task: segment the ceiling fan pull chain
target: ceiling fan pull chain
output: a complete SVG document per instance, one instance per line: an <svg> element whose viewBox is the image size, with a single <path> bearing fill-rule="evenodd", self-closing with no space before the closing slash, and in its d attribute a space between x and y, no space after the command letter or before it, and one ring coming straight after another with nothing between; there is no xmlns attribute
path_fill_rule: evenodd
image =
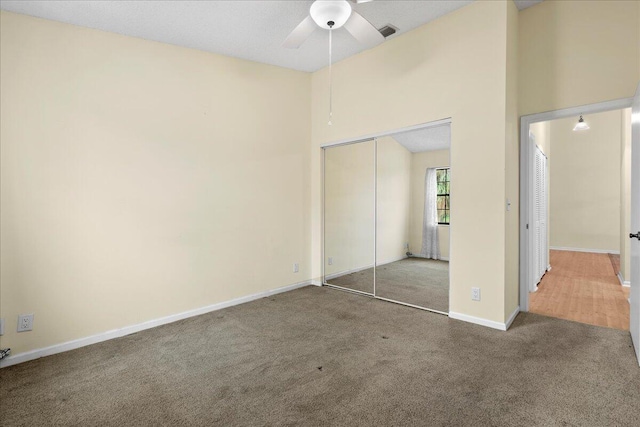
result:
<svg viewBox="0 0 640 427"><path fill-rule="evenodd" d="M328 125L331 126L332 124L332 25L329 30L329 118Z"/></svg>

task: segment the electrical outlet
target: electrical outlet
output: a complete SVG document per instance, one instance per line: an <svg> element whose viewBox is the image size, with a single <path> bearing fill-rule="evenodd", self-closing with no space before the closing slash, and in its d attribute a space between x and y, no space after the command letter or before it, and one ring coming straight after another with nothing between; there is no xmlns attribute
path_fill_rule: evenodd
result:
<svg viewBox="0 0 640 427"><path fill-rule="evenodd" d="M0 318L0 336L4 335L4 318Z"/></svg>
<svg viewBox="0 0 640 427"><path fill-rule="evenodd" d="M33 328L33 319L34 315L32 314L27 314L23 315L19 315L18 318L18 323L17 332L31 331Z"/></svg>
<svg viewBox="0 0 640 427"><path fill-rule="evenodd" d="M481 299L481 297L480 288L476 287L472 287L472 294L471 299L475 301L480 301Z"/></svg>
<svg viewBox="0 0 640 427"><path fill-rule="evenodd" d="M328 265L332 265L333 263L333 257L328 257Z"/></svg>
<svg viewBox="0 0 640 427"><path fill-rule="evenodd" d="M408 250L409 249L409 245L408 241L405 245L405 249Z"/></svg>
<svg viewBox="0 0 640 427"><path fill-rule="evenodd" d="M293 266L293 273L298 273L299 271L299 265L298 263L294 263Z"/></svg>

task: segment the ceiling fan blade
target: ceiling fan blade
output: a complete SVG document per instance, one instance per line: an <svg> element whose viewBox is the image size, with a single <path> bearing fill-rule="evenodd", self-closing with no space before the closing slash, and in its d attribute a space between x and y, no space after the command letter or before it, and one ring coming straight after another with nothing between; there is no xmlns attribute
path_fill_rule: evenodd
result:
<svg viewBox="0 0 640 427"><path fill-rule="evenodd" d="M344 26L349 32L355 38L362 44L370 48L376 46L384 41L384 36L368 21L355 11L352 11L350 18L345 22Z"/></svg>
<svg viewBox="0 0 640 427"><path fill-rule="evenodd" d="M349 0L352 2L357 4L369 2L374 1L372 0Z"/></svg>
<svg viewBox="0 0 640 427"><path fill-rule="evenodd" d="M311 17L307 16L287 37L283 43L282 46L286 48L297 48L306 41L309 36L314 32L317 26Z"/></svg>

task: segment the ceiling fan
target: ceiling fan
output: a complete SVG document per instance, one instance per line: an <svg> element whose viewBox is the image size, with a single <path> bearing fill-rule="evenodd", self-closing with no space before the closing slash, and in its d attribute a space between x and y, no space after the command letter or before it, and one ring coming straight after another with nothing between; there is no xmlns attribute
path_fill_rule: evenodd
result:
<svg viewBox="0 0 640 427"><path fill-rule="evenodd" d="M316 0L310 7L309 15L290 33L283 43L283 47L290 48L297 48L302 45L313 32L319 27L326 30L334 30L343 27L359 42L369 48L376 46L384 41L384 37L374 26L358 13L352 9L352 7L347 0ZM353 3L365 3L373 0L349 0Z"/></svg>

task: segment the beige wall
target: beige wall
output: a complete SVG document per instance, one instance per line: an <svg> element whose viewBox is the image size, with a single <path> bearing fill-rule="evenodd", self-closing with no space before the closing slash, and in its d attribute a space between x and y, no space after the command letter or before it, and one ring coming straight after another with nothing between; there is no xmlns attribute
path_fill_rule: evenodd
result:
<svg viewBox="0 0 640 427"><path fill-rule="evenodd" d="M7 323L0 344L16 354L310 279L309 204L310 74L4 12L0 19L1 259L0 311ZM16 334L15 324L19 313L35 313L34 331ZM292 263L300 262L300 274L292 273Z"/></svg>
<svg viewBox="0 0 640 427"><path fill-rule="evenodd" d="M375 151L374 140L366 142L329 148L325 152L325 198L324 202L325 220L324 227L325 261L325 274L345 273L354 270L373 266L375 243L374 229L375 225ZM333 264L327 263L330 257Z"/></svg>
<svg viewBox="0 0 640 427"><path fill-rule="evenodd" d="M640 77L640 1L563 1L547 0L519 13L519 114L524 115L595 103L633 96Z"/></svg>
<svg viewBox="0 0 640 427"><path fill-rule="evenodd" d="M631 238L629 240L631 216L631 131L632 127L631 122L631 109L629 108L621 111L621 128L620 132L621 138L621 156L620 169L621 173L620 192L621 203L620 218L620 271L623 281L630 282L630 246Z"/></svg>
<svg viewBox="0 0 640 427"><path fill-rule="evenodd" d="M572 131L577 119L576 117L551 121L552 154L550 164L550 247L589 249L619 252L620 244L620 206L621 112L617 110L608 112L583 116L590 127L588 131L576 132Z"/></svg>
<svg viewBox="0 0 640 427"><path fill-rule="evenodd" d="M450 166L450 150L440 150L438 151L432 151L416 153L412 153L411 158L411 214L409 236L409 243L411 252L415 254L419 254L422 246L422 236L425 195L425 174L427 168L440 167L446 167ZM449 260L449 251L450 225L438 225L440 251L443 258Z"/></svg>
<svg viewBox="0 0 640 427"><path fill-rule="evenodd" d="M389 136L377 139L377 171L376 182L377 192L376 199L377 219L376 228L377 232L376 243L376 261L378 265L399 260L406 257L406 245L409 241L409 233L411 208L411 175L412 153Z"/></svg>
<svg viewBox="0 0 640 427"><path fill-rule="evenodd" d="M475 2L470 5L337 64L333 67L333 126L327 126L328 96L328 70L324 69L312 74L312 224L312 258L315 262L312 275L319 278L321 269L321 144L428 122L448 117L452 118L451 164L455 175L452 187L452 222L450 255L451 311L500 322L505 321L505 146L507 2ZM481 287L482 302L471 301L471 287ZM486 188L497 189L487 193Z"/></svg>

